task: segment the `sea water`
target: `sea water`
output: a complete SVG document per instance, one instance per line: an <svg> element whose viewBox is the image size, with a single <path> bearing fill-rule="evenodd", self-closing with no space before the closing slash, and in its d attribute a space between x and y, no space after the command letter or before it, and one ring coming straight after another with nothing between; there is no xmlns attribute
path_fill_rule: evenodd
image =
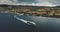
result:
<svg viewBox="0 0 60 32"><path fill-rule="evenodd" d="M53 18L47 17L35 16L28 16L24 15L20 16L18 15L16 16L27 21L31 21L35 22L36 26L33 28L37 28L35 30L38 32L60 32L60 18ZM34 30L30 30L34 27L31 27L27 24L21 21L14 18L14 15L16 14L8 13L0 13L0 31L13 32L26 32L30 31L30 32Z"/></svg>

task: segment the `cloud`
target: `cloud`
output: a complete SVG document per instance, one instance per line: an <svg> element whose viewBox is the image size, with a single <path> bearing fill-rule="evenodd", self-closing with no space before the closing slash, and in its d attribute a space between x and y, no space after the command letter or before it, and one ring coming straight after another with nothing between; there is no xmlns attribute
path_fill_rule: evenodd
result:
<svg viewBox="0 0 60 32"><path fill-rule="evenodd" d="M55 1L53 0L34 0L38 3L35 3L40 6L56 6L53 2Z"/></svg>
<svg viewBox="0 0 60 32"><path fill-rule="evenodd" d="M4 4L15 5L28 5L39 6L53 6L60 5L60 2L56 0L35 0L32 2L28 2L30 1L25 2L21 0L20 1L18 0L0 0L0 4ZM31 1L33 0L29 0Z"/></svg>
<svg viewBox="0 0 60 32"><path fill-rule="evenodd" d="M15 3L9 0L0 0L0 4L15 4Z"/></svg>
<svg viewBox="0 0 60 32"><path fill-rule="evenodd" d="M30 3L27 2L22 2L18 3L18 0L0 0L0 4L4 4L15 5L26 5Z"/></svg>
<svg viewBox="0 0 60 32"><path fill-rule="evenodd" d="M18 1L17 1L18 5L20 4L21 5L28 5L39 6L56 6L54 3L55 0L34 0L36 1L31 3L29 2L22 2L18 3ZM16 0L14 1L15 3L16 1ZM31 1L32 1L33 0L31 0ZM36 2L36 3L35 4L35 2Z"/></svg>

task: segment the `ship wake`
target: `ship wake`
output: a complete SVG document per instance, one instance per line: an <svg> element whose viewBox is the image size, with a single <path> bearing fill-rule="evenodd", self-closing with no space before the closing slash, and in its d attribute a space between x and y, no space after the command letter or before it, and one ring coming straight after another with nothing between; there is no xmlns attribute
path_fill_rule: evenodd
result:
<svg viewBox="0 0 60 32"><path fill-rule="evenodd" d="M14 18L25 23L29 25L33 25L36 26L36 23L35 22L27 21L18 17L15 15L14 14Z"/></svg>

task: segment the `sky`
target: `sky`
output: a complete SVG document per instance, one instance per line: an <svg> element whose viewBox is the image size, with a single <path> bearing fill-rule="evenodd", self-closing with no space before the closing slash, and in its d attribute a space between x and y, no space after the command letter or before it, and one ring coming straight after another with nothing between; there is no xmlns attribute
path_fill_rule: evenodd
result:
<svg viewBox="0 0 60 32"><path fill-rule="evenodd" d="M0 4L4 4L15 5L28 5L39 6L60 6L60 0L0 0Z"/></svg>

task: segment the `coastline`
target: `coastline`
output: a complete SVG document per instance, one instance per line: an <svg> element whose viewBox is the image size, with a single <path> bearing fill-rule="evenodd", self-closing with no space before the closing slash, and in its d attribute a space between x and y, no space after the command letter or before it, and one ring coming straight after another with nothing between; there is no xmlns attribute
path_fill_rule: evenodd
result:
<svg viewBox="0 0 60 32"><path fill-rule="evenodd" d="M27 15L23 13L15 13L4 11L6 12L3 11L1 12L0 13L10 13L18 15L22 15L31 16L38 16L45 17L56 18L60 18L60 16L52 16L40 15Z"/></svg>
<svg viewBox="0 0 60 32"><path fill-rule="evenodd" d="M45 17L56 18L60 18L60 16L53 16L41 15L25 15L28 16L39 16L37 17L41 16L39 17Z"/></svg>

